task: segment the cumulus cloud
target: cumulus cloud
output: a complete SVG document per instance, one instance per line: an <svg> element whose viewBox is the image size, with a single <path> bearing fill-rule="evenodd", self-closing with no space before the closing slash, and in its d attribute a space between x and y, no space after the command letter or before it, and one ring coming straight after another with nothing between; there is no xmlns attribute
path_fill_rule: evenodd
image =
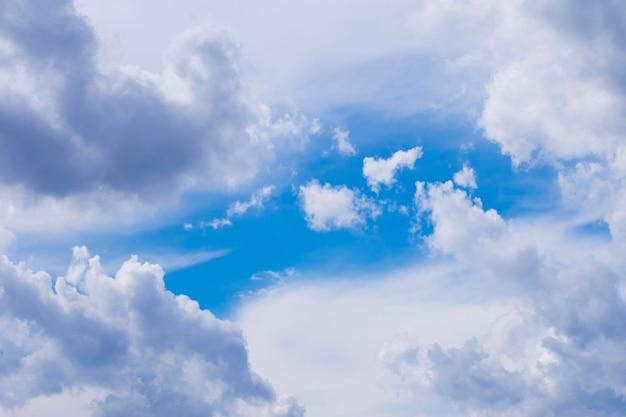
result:
<svg viewBox="0 0 626 417"><path fill-rule="evenodd" d="M493 209L484 210L479 199L470 200L465 191L454 187L452 181L430 184L420 182L416 183L416 203L419 211L427 214L434 227L432 233L425 238L432 250L444 254L453 254L463 262L480 267L482 271L490 271L497 276L503 275L530 286L536 285L541 275L541 256L536 246L527 238L516 230L512 224L508 223Z"/></svg>
<svg viewBox="0 0 626 417"><path fill-rule="evenodd" d="M340 127L334 127L332 137L337 143L337 149L341 154L350 156L356 154L356 150L349 140L349 131L341 129Z"/></svg>
<svg viewBox="0 0 626 417"><path fill-rule="evenodd" d="M500 145L503 152L511 156L515 164L530 162L539 158L574 158L593 154L611 157L624 129L625 95L621 62L626 56L622 47L626 34L622 24L626 18L626 7L616 0L594 4L588 11L594 18L584 19L580 16L579 2L566 0L501 2L490 0L478 1L420 2L410 18L418 40L419 48L430 54L443 56L466 76L473 67L487 75L485 96L478 122L487 137ZM467 77L468 83L477 81Z"/></svg>
<svg viewBox="0 0 626 417"><path fill-rule="evenodd" d="M462 170L454 174L453 179L455 184L462 187L470 189L476 189L477 187L474 169L470 167L465 163Z"/></svg>
<svg viewBox="0 0 626 417"><path fill-rule="evenodd" d="M164 57L162 73L151 73L132 66L103 66L96 63L99 50L95 34L83 15L78 14L70 0L51 2L30 0L5 2L0 8L0 92L3 98L0 108L0 187L22 206L81 205L79 212L92 201L90 209L97 211L100 204L93 200L124 200L136 210L143 209L141 202L156 203L176 197L183 188L234 187L256 175L260 167L272 160L277 145L292 143L299 146L309 133L311 122L302 115L286 115L275 119L268 107L253 99L242 79L237 45L230 35L205 28L188 29L174 40Z"/></svg>
<svg viewBox="0 0 626 417"><path fill-rule="evenodd" d="M381 184L390 187L396 182L395 176L398 171L403 168L413 169L416 159L422 158L422 147L416 147L405 151L400 150L394 153L391 157L386 159L375 157L365 157L363 161L363 175L371 189L378 194Z"/></svg>
<svg viewBox="0 0 626 417"><path fill-rule="evenodd" d="M531 227L504 220L495 210L483 210L478 201L471 201L465 192L454 188L451 182L440 184L418 184L416 198L419 208L428 212L433 222L434 232L426 238L432 248L450 254L479 275L493 277L504 285L515 288L526 307L520 325L501 331L501 342L486 349L476 341L469 341L463 347L445 350L436 345L429 350L426 366L430 368L430 388L471 412L486 416L516 411L521 416L548 415L563 413L582 416L601 415L619 415L625 403L623 393L626 382L613 371L626 367L623 357L608 352L618 352L626 343L626 327L613 319L626 313L626 301L619 290L625 278L616 272L620 265L605 261L611 247L601 247L591 251L581 245L567 246L565 234L560 242L546 245ZM516 332L525 333L524 342L514 336ZM554 227L547 233L560 233Z"/></svg>
<svg viewBox="0 0 626 417"><path fill-rule="evenodd" d="M45 272L34 272L13 264L4 256L0 261L0 320L3 330L0 337L0 411L19 413L22 406L34 399L85 390L95 392L90 415L101 416L241 415L302 416L304 410L290 399L278 400L270 384L250 370L245 340L240 330L231 323L219 320L185 296L175 296L164 288L163 271L158 265L141 264L135 256L124 263L114 277L103 275L98 257L91 258L84 247L74 249L74 259L66 275L53 280Z"/></svg>
<svg viewBox="0 0 626 417"><path fill-rule="evenodd" d="M375 218L382 212L373 200L360 195L358 190L351 189L344 185L334 186L327 184L321 185L316 179L299 188L299 196L305 215L308 226L312 229L318 231L327 231L344 228L348 229L357 228L364 225L368 217Z"/></svg>
<svg viewBox="0 0 626 417"><path fill-rule="evenodd" d="M311 404L311 411L326 415L373 415L394 412L398 415L432 414L451 415L465 414L486 417L505 415L525 417L565 414L582 417L619 415L623 412L626 362L621 354L626 346L626 326L614 318L626 315L626 287L620 248L612 242L574 233L572 224L551 218L508 220L469 195L468 191L450 181L442 183L417 183L416 198L417 212L432 223L432 232L424 237L431 251L430 263L353 278L282 283L242 305L237 319L248 332L254 362L266 368L278 386L293 387L299 397ZM284 342L292 333L304 327L309 331L297 344ZM312 378L302 382L293 373L296 368ZM379 363L372 363L372 352L378 352ZM333 388L321 393L319 387L329 385ZM289 314L290 320L276 320Z"/></svg>

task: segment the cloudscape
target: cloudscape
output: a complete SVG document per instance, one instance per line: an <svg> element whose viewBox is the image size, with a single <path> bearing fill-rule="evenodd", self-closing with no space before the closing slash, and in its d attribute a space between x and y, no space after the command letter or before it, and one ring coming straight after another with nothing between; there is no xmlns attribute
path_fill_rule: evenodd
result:
<svg viewBox="0 0 626 417"><path fill-rule="evenodd" d="M0 0L0 417L69 416L361 417L626 416L626 123L626 3L618 0L523 0L303 1Z"/></svg>

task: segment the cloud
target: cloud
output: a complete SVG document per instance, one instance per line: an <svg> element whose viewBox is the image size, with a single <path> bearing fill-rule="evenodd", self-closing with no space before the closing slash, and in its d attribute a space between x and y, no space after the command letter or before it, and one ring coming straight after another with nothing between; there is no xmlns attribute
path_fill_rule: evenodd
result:
<svg viewBox="0 0 626 417"><path fill-rule="evenodd" d="M230 253L230 250L226 249L208 251L205 250L193 252L176 254L178 253L142 253L140 257L148 262L155 263L162 267L167 272L173 271L204 263L217 258L222 257Z"/></svg>
<svg viewBox="0 0 626 417"><path fill-rule="evenodd" d="M520 324L501 332L499 345L486 349L476 341L470 341L461 348L445 350L436 345L429 351L428 358L433 390L471 412L487 416L515 410L523 416L548 415L565 412L574 415L613 415L625 405L622 394L625 383L611 368L622 369L626 362L612 352L618 352L626 341L626 327L613 319L626 313L626 302L619 289L625 279L616 272L620 270L619 262L607 260L607 255L620 247L601 246L589 251L580 235L574 244L566 245L567 235L561 236L559 241L546 244L542 235L563 233L553 226L540 233L527 225L503 220L495 210L484 210L464 192L455 188L448 182L441 184L418 184L417 201L420 208L429 211L435 230L426 239L432 248L450 254L477 274L491 277L502 284L517 289L520 299L527 307ZM514 336L516 332L525 333L524 342ZM590 373L604 376L589 379Z"/></svg>
<svg viewBox="0 0 626 417"><path fill-rule="evenodd" d="M365 157L363 161L363 175L366 179L368 184L373 191L378 193L382 184L390 188L396 181L395 176L398 171L403 168L407 168L412 169L417 159L421 158L422 154L422 147L416 147L405 151L397 151L391 157L386 159L375 157Z"/></svg>
<svg viewBox="0 0 626 417"><path fill-rule="evenodd" d="M341 129L340 127L334 127L332 137L337 143L337 149L341 154L350 156L356 154L356 150L349 140L349 131Z"/></svg>
<svg viewBox="0 0 626 417"><path fill-rule="evenodd" d="M309 278L280 284L244 301L240 307L236 320L244 327L251 345L252 362L272 378L277 387L291 387L298 398L310 405L310 412L322 415L378 415L393 412L397 415L473 415L487 417L506 414L524 417L565 414L583 417L619 415L623 411L626 363L621 352L626 345L626 325L615 318L626 314L626 289L621 246L576 231L577 223L560 216L535 219L505 219L494 209L487 209L476 199L450 181L442 183L417 183L416 202L418 213L432 223L432 232L423 237L430 248L429 263L418 262L410 268L391 267L382 272L367 272L354 277L319 276L319 271L300 271L300 275ZM305 327L308 333L295 343L289 336ZM302 374L310 376L305 381L297 376ZM290 320L277 320L288 315Z"/></svg>
<svg viewBox="0 0 626 417"><path fill-rule="evenodd" d="M465 163L462 170L454 174L453 179L455 184L462 187L470 189L476 189L477 187L474 169L470 167Z"/></svg>
<svg viewBox="0 0 626 417"><path fill-rule="evenodd" d="M404 268L390 266L381 274L370 271L357 272L347 276L320 276L318 271L299 271L300 278L282 283L254 296L244 298L234 319L243 328L250 346L250 359L253 367L269 377L278 391L289 388L291 393L306 405L308 415L335 417L392 415L406 417L418 415L459 415L433 401L433 396L423 396L418 399L397 390L387 377L385 368L377 359L379 351L386 345L389 361L392 355L391 350L400 351L402 346L391 347L389 342L404 334L412 335L423 344L462 344L465 339L488 332L490 325L514 308L514 304L501 299L483 298L484 285L458 280L460 271L449 265L414 265ZM412 338L408 338L405 344L409 349L403 357L410 358L416 355Z"/></svg>
<svg viewBox="0 0 626 417"><path fill-rule="evenodd" d="M374 201L363 196L356 190L348 188L344 185L338 186L332 186L328 184L321 185L317 180L312 180L304 186L300 186L299 196L308 226L312 229L318 231L327 231L345 228L350 229L357 228L364 225L368 217L375 218L379 215L381 211Z"/></svg>
<svg viewBox="0 0 626 417"><path fill-rule="evenodd" d="M411 18L416 33L422 41L421 48L446 57L454 66L468 70L475 67L489 74L484 100L478 121L486 136L498 144L504 153L510 155L515 165L542 159L576 158L595 155L611 158L620 141L626 106L622 64L626 54L621 46L626 38L622 23L626 17L626 8L621 2L611 1L595 4L589 11L594 17L586 20L581 18L578 1L525 1L504 3L491 0L487 1L435 3L422 2ZM436 48L428 43L430 39L438 39Z"/></svg>
<svg viewBox="0 0 626 417"><path fill-rule="evenodd" d="M265 186L253 193L249 199L245 201L236 201L229 205L226 213L226 217L220 218L215 218L207 222L203 221L199 222L197 227L202 228L209 227L215 230L221 229L225 227L232 226L232 219L235 217L242 216L251 209L256 209L260 210L270 198L274 192L275 188L272 184L269 186ZM193 224L188 223L184 226L187 231L193 229Z"/></svg>
<svg viewBox="0 0 626 417"><path fill-rule="evenodd" d="M482 272L488 271L497 276L503 275L512 278L517 278L519 283L525 283L530 286L536 285L541 276L541 257L536 246L527 238L516 230L512 224L508 223L493 209L484 210L479 199L470 200L466 192L453 186L452 181L442 183L416 183L416 204L419 211L427 214L434 227L432 233L425 237L431 250L444 254L453 254L461 261L480 268Z"/></svg>
<svg viewBox="0 0 626 417"><path fill-rule="evenodd" d="M227 215L229 218L235 216L239 216L245 214L249 210L253 208L262 208L274 192L274 186L265 186L253 193L249 200L245 201L236 201L230 205L227 211Z"/></svg>
<svg viewBox="0 0 626 417"><path fill-rule="evenodd" d="M170 416L174 414L197 416L209 414L226 415L302 416L302 408L289 399L279 402L270 384L249 369L245 339L240 330L231 323L219 320L185 296L175 296L164 288L163 271L158 265L142 264L134 257L124 263L113 278L102 274L98 257L90 258L85 247L74 249L74 259L66 275L53 281L44 271L35 273L19 265L12 265L5 256L0 261L0 280L1 296L0 321L4 329L0 338L0 379L2 412L20 412L21 408L32 400L78 391L93 390L95 397L90 415L97 416L135 415L142 416Z"/></svg>
<svg viewBox="0 0 626 417"><path fill-rule="evenodd" d="M235 187L255 177L261 168L274 159L276 150L299 149L308 136L311 123L305 116L289 114L276 118L267 106L254 99L243 79L237 43L227 33L202 27L186 30L173 41L165 54L161 72L147 72L138 67L97 63L99 47L94 30L69 0L47 3L40 0L12 1L0 8L0 93L4 97L0 106L0 189L15 201L14 205L54 212L57 206L67 206L69 211L94 213L84 222L96 224L108 214L98 209L104 200L112 200L108 206L132 207L144 219L154 207L175 200L182 190ZM120 220L128 214L115 211L110 217ZM65 223L59 216L53 223Z"/></svg>
<svg viewBox="0 0 626 417"><path fill-rule="evenodd" d="M214 219L208 222L200 222L199 225L200 228L209 227L215 230L221 229L228 226L232 226L232 221L228 218L214 218Z"/></svg>
<svg viewBox="0 0 626 417"><path fill-rule="evenodd" d="M0 252L1 252L5 251L7 247L8 247L15 242L15 236L13 233L6 229L1 226L0 227Z"/></svg>

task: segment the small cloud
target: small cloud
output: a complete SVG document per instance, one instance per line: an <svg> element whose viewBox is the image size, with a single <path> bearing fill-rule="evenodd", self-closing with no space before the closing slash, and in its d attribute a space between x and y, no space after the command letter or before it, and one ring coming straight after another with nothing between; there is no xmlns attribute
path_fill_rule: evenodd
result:
<svg viewBox="0 0 626 417"><path fill-rule="evenodd" d="M365 224L368 217L375 218L381 214L381 209L373 200L362 196L358 190L351 189L344 185L334 187L329 184L321 185L316 179L300 187L299 196L309 228L318 231L325 231L356 228Z"/></svg>
<svg viewBox="0 0 626 417"><path fill-rule="evenodd" d="M375 157L365 157L363 161L363 174L369 186L374 192L379 193L381 184L391 187L396 181L395 176L398 170L405 168L413 169L416 160L422 157L422 147L417 147L404 151L396 151L390 158L386 159Z"/></svg>
<svg viewBox="0 0 626 417"><path fill-rule="evenodd" d="M193 225L190 223L185 223L183 226L184 230L191 230L193 229Z"/></svg>
<svg viewBox="0 0 626 417"><path fill-rule="evenodd" d="M232 222L227 218L215 218L209 222L200 222L199 227L204 228L209 227L215 229L213 230L221 229L228 226L232 226Z"/></svg>
<svg viewBox="0 0 626 417"><path fill-rule="evenodd" d="M476 189L477 187L474 168L469 167L466 162L463 167L462 170L454 174L453 179L455 184L458 186L470 189Z"/></svg>
<svg viewBox="0 0 626 417"><path fill-rule="evenodd" d="M337 149L341 154L350 156L356 154L356 150L349 140L349 131L341 129L340 127L335 127L333 130L333 134L332 138L337 142Z"/></svg>
<svg viewBox="0 0 626 417"><path fill-rule="evenodd" d="M141 255L142 258L150 262L157 263L167 272L178 270L205 263L211 260L225 256L230 253L230 249L219 249L221 250L203 251L176 254L168 253L145 253Z"/></svg>
<svg viewBox="0 0 626 417"><path fill-rule="evenodd" d="M295 276L297 272L295 268L287 268L281 271L275 271L269 270L258 272L251 276L250 279L252 281L263 281L282 282Z"/></svg>
<svg viewBox="0 0 626 417"><path fill-rule="evenodd" d="M264 204L268 201L274 191L275 186L266 186L253 193L249 200L245 201L237 201L230 205L227 211L228 218L232 218L233 216L242 215L246 213L249 209L256 208L262 208Z"/></svg>
<svg viewBox="0 0 626 417"><path fill-rule="evenodd" d="M322 131L322 127L321 123L318 118L314 118L316 119L313 119L309 127L309 134L315 135L319 135Z"/></svg>

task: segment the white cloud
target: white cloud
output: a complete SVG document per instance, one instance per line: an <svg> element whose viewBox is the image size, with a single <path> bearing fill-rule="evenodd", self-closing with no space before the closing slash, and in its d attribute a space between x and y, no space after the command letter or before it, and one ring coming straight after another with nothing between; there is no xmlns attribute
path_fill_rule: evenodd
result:
<svg viewBox="0 0 626 417"><path fill-rule="evenodd" d="M308 226L312 229L318 231L326 231L344 228L348 229L361 227L365 224L368 217L375 218L379 215L381 211L374 201L363 196L357 190L351 189L343 185L334 187L329 184L321 185L316 179L299 188L299 196L305 215Z"/></svg>
<svg viewBox="0 0 626 417"><path fill-rule="evenodd" d="M134 257L124 263L113 278L102 274L98 256L90 259L86 248L75 248L73 261L66 275L53 280L44 272L34 272L12 264L4 256L0 261L0 283L1 293L0 323L3 329L0 336L0 413L27 416L34 403L45 397L56 396L61 403L64 397L71 402L72 393L83 392L93 396L90 416L133 415L144 416L199 415L302 416L302 409L288 398L279 403L271 386L249 369L245 339L238 328L230 323L216 319L210 312L199 309L198 304L185 296L175 296L164 288L163 271L158 265L142 264Z"/></svg>
<svg viewBox="0 0 626 417"><path fill-rule="evenodd" d="M335 417L346 416L374 417L384 415L412 417L418 414L456 416L453 410L426 396L417 399L397 390L397 386L389 381L385 367L377 359L380 351L399 335L407 334L428 345L438 342L448 345L462 344L467 338L488 333L491 325L516 307L503 299L483 298L485 286L457 279L460 271L445 265L423 265L404 269L389 267L383 275L365 272L354 276L319 276L319 271L303 272L303 279L284 283L257 296L245 298L234 320L243 328L250 346L250 359L253 367L269 377L279 392L287 389L307 407L307 415ZM414 348L410 337L407 345Z"/></svg>
<svg viewBox="0 0 626 417"><path fill-rule="evenodd" d="M505 276L515 280L510 281L530 286L537 285L541 280L541 257L536 246L529 242L524 236L520 235L512 225L508 223L493 209L484 210L479 199L470 200L466 192L454 187L452 182L429 184L420 182L416 183L416 203L422 214L426 211L435 229L426 238L431 250L445 254L454 254L460 261L477 267L483 272L487 271L496 276Z"/></svg>
<svg viewBox="0 0 626 417"><path fill-rule="evenodd" d="M275 186L272 185L263 187L252 194L248 200L244 201L236 201L229 205L226 213L226 217L220 218L214 218L210 221L202 221L198 223L198 228L204 228L208 227L217 230L226 227L232 226L232 218L243 215L251 209L261 209L271 197L275 190ZM189 230L193 228L193 224L187 224L190 226L185 230Z"/></svg>
<svg viewBox="0 0 626 417"><path fill-rule="evenodd" d="M454 174L453 179L455 183L459 186L470 189L476 189L477 187L474 169L470 167L465 163L462 170Z"/></svg>
<svg viewBox="0 0 626 417"><path fill-rule="evenodd" d="M355 155L356 151L354 147L349 140L349 131L341 129L340 127L334 127L332 137L337 143L337 148L340 153L344 155Z"/></svg>
<svg viewBox="0 0 626 417"><path fill-rule="evenodd" d="M469 197L467 192L449 183L419 183L416 197L417 209L433 223L433 233L424 237L432 250L431 264L362 275L345 279L325 277L282 284L242 303L237 318L248 335L253 365L271 377L278 387L290 387L315 415L375 416L380 415L473 415L485 417L504 415L527 417L562 413L583 417L619 415L623 407L626 328L617 318L626 314L626 300L622 295L626 279L622 273L624 264L621 247L576 233L563 217L508 220Z"/></svg>
<svg viewBox="0 0 626 417"><path fill-rule="evenodd" d="M519 324L511 328L501 330L498 343L483 347L478 341L470 341L460 348L444 349L436 345L429 350L426 366L431 369L430 388L469 412L482 416L500 415L515 411L523 416L547 415L559 412L583 416L611 415L623 407L624 401L621 393L626 386L613 369L625 367L626 361L610 352L617 352L625 345L626 328L616 324L613 318L626 313L626 302L618 293L625 278L617 273L621 268L622 261L607 255L620 249L609 244L593 246L584 244L584 238L578 235L576 243L554 223L542 224L535 229L532 225L503 220L494 210L483 210L479 204L470 200L465 192L453 188L449 182L441 184L419 184L416 197L419 208L430 213L434 228L427 240L433 249L453 255L461 264L516 291L526 310ZM514 335L522 333L525 341ZM603 376L590 379L590 374Z"/></svg>
<svg viewBox="0 0 626 417"><path fill-rule="evenodd" d="M242 45L250 62L254 65L254 78L258 80L256 87L266 99L282 102L295 102L305 107L325 108L332 101L339 104L361 100L366 96L374 104L377 98L372 95L386 93L388 85L396 81L394 76L402 75L402 81L413 78L418 65L404 66L389 65L388 58L377 71L368 71L367 77L361 77L363 66L367 70L373 63L395 54L401 60L400 52L406 51L414 42L406 17L415 7L415 1L403 0L391 2L382 10L374 3L352 0L342 0L334 3L305 0L295 5L276 0L263 4L247 1L232 4L214 0L186 0L175 6L166 2L156 4L141 0L127 1L113 0L105 7L96 0L79 0L78 4L81 11L90 17L106 47L104 53L107 60L134 64L157 72L161 65L161 51L173 36L200 20L213 25L227 25ZM404 90L393 93L404 93L406 104L420 98L408 83L402 83ZM136 16L136 19L119 19L119 16ZM147 7L152 7L150 16L144 13ZM324 21L324 26L313 23ZM140 25L142 31L133 30ZM241 13L242 7L248 13Z"/></svg>
<svg viewBox="0 0 626 417"><path fill-rule="evenodd" d="M398 171L403 168L413 169L416 159L422 158L422 147L416 147L405 151L400 150L394 153L391 157L386 159L375 157L365 157L363 161L363 175L366 179L368 184L373 191L378 193L382 184L390 188L396 181L395 176Z"/></svg>
<svg viewBox="0 0 626 417"><path fill-rule="evenodd" d="M253 193L249 200L245 201L237 201L230 205L227 211L227 215L229 218L235 216L243 215L249 210L253 208L260 209L265 204L272 195L274 191L274 186L266 186Z"/></svg>
<svg viewBox="0 0 626 417"><path fill-rule="evenodd" d="M0 225L0 253L4 252L11 245L15 242L15 235L10 231L4 228Z"/></svg>
<svg viewBox="0 0 626 417"><path fill-rule="evenodd" d="M228 218L215 218L208 222L200 222L199 225L200 228L209 227L215 230L221 229L228 226L232 226L232 221Z"/></svg>

